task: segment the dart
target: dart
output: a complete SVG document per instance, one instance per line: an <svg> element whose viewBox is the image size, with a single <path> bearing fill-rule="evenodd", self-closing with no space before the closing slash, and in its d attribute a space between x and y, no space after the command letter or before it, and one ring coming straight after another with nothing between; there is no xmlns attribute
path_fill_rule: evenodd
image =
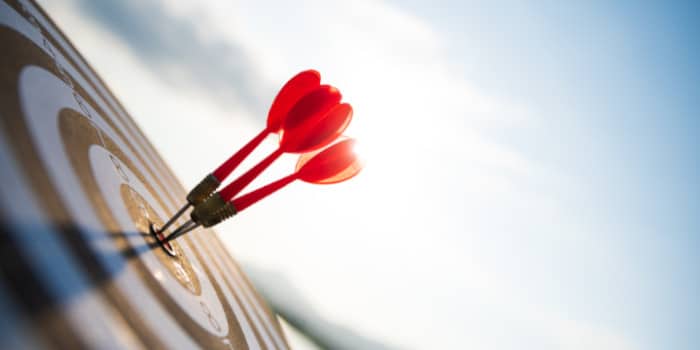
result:
<svg viewBox="0 0 700 350"><path fill-rule="evenodd" d="M327 107L320 104L307 103L312 101L317 97L312 93L300 101L296 108L291 111L285 121L286 131L282 134L279 147L261 162L220 191L219 194L224 201L231 199L250 183L276 159L283 153L306 153L325 146L337 138L346 129L352 117L352 107L346 103L336 105L324 112ZM319 113L322 118L308 118L308 122L296 127L287 124L297 123L306 113ZM333 91L322 88L316 91L321 92L320 96L329 96L327 103L333 102L335 98ZM308 112L307 106L320 105L320 111Z"/></svg>
<svg viewBox="0 0 700 350"><path fill-rule="evenodd" d="M202 202L214 192L225 178L229 176L237 167L269 134L281 132L284 118L299 100L314 89L320 86L320 73L315 70L305 70L292 77L280 90L272 103L268 114L266 126L262 131L207 176L189 192L186 198L187 203L168 220L158 232L164 232L190 207Z"/></svg>
<svg viewBox="0 0 700 350"><path fill-rule="evenodd" d="M353 150L355 143L355 139L345 139L334 144L319 152L301 155L297 163L295 172L249 193L227 202L224 209L214 213L199 212L195 209L190 220L179 229L165 239L166 243L187 233L200 226L211 227L231 217L296 180L314 184L331 184L340 182L350 179L360 172L362 165Z"/></svg>
<svg viewBox="0 0 700 350"><path fill-rule="evenodd" d="M352 117L352 106L346 103L338 104L341 97L337 89L326 85L322 85L302 98L292 109L284 120L283 127L285 131L282 135L278 149L273 152L259 163L223 189L195 206L192 213L197 212L199 216L206 215L214 215L221 210L226 210L226 203L239 193L275 160L283 153L306 153L322 148L338 138L347 127ZM184 225L174 231L171 235L186 229Z"/></svg>

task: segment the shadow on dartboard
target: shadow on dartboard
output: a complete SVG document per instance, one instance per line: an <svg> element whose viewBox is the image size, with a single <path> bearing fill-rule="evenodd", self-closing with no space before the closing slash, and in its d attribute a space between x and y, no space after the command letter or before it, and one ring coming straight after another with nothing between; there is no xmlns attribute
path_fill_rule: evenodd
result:
<svg viewBox="0 0 700 350"><path fill-rule="evenodd" d="M15 249L20 243L12 239L13 233L7 231L8 227L17 232L31 232L38 235L56 232L62 232L68 241L82 241L86 230L74 226L66 225L42 225L34 223L20 223L2 219L0 225L3 229L0 233L0 255L3 277L8 278L15 277L13 285L18 286L31 282L32 278L26 268L24 261L32 258ZM52 299L40 297L45 291L33 284L30 288L26 288L24 298L33 299L38 302L28 311L39 316L43 313L49 312L61 304L71 303L71 299L78 298L93 289L100 289L113 278L113 274L108 274L97 270L91 286L71 284L67 292L59 298ZM160 245L148 232L99 232L100 240L114 241L127 237L140 237L149 241L141 245L127 248L120 251L114 251L115 256L123 257L121 267L117 267L116 274L125 268L131 259L137 258L141 255L148 252L161 249ZM52 247L45 247L45 255L50 260L52 253ZM98 236L97 232L90 235Z"/></svg>

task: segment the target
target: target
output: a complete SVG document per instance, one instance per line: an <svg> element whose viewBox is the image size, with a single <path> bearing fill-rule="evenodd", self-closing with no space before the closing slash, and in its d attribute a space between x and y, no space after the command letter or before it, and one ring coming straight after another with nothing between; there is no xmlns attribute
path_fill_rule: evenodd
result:
<svg viewBox="0 0 700 350"><path fill-rule="evenodd" d="M287 344L277 320L213 232L201 229L172 243L173 256L160 248L150 232L151 225L159 226L177 210L186 194L162 160L119 103L41 9L31 2L3 0L0 5L0 177L3 186L0 195L1 240L0 305L4 320L0 327L0 348L33 347L264 349L288 349Z"/></svg>

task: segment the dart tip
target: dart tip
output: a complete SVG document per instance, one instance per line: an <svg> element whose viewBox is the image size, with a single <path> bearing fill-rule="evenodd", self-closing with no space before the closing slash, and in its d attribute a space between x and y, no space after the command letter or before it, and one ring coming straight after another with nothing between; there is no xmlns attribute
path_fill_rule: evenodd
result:
<svg viewBox="0 0 700 350"><path fill-rule="evenodd" d="M200 224L193 221L194 220L190 220L186 222L186 223L182 225L169 235L168 236L164 238L164 243L168 243L172 240L176 239L200 226Z"/></svg>
<svg viewBox="0 0 700 350"><path fill-rule="evenodd" d="M186 210L192 205L190 204L192 203L188 202L176 212L161 228L157 230L157 233L161 234L165 232L179 217L183 215Z"/></svg>

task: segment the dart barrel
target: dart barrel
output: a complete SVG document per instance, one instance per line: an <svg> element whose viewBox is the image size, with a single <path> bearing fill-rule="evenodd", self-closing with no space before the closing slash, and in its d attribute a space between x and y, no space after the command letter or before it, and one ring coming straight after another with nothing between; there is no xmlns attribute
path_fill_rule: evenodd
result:
<svg viewBox="0 0 700 350"><path fill-rule="evenodd" d="M191 217L193 221L205 227L211 227L235 215L238 212L231 202L226 201L221 197L220 193L215 193L199 205L195 206L191 214Z"/></svg>
<svg viewBox="0 0 700 350"><path fill-rule="evenodd" d="M194 187L188 194L186 198L187 202L193 206L203 202L214 193L220 184L220 182L213 174L209 174Z"/></svg>

